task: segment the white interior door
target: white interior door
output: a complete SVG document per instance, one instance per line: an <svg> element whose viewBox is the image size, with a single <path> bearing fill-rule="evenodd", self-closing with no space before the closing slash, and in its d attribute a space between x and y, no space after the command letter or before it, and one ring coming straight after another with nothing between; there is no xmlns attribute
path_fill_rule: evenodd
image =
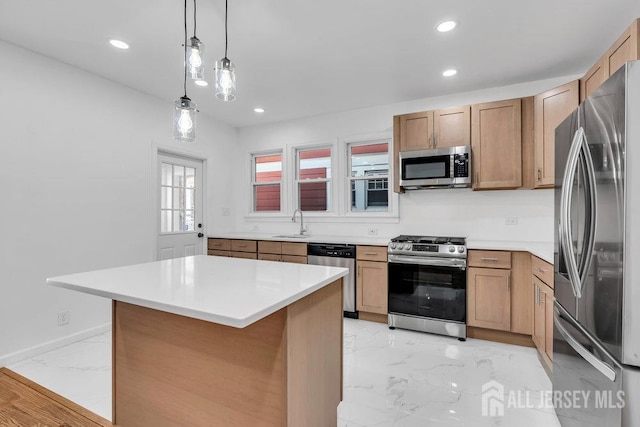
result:
<svg viewBox="0 0 640 427"><path fill-rule="evenodd" d="M160 260L203 254L203 197L204 192L202 175L203 163L199 160L185 158L167 154L158 154L158 177L159 205L157 211L159 216L158 225L158 236L157 259Z"/></svg>

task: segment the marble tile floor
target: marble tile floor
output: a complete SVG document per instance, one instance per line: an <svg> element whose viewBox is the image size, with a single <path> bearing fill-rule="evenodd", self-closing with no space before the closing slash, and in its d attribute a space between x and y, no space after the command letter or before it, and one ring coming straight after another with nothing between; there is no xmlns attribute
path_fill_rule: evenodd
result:
<svg viewBox="0 0 640 427"><path fill-rule="evenodd" d="M452 338L403 330L388 330L387 325L345 318L344 329L344 398L338 409L338 427L407 427L446 426L559 427L559 422L552 408L548 408L541 399L541 392L551 389L551 383L538 360L535 349L472 339L462 342ZM8 368L111 420L111 333L105 333L17 363ZM494 379L504 387L506 403L503 416L482 416L482 384Z"/></svg>

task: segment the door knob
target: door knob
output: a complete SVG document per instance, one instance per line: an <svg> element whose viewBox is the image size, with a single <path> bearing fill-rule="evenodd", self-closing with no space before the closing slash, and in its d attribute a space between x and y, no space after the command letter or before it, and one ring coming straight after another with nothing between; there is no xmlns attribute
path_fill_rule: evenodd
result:
<svg viewBox="0 0 640 427"><path fill-rule="evenodd" d="M197 238L201 238L205 235L201 232L199 232L197 236L199 237Z"/></svg>
<svg viewBox="0 0 640 427"><path fill-rule="evenodd" d="M197 226L198 228L202 228L202 224L200 222Z"/></svg>

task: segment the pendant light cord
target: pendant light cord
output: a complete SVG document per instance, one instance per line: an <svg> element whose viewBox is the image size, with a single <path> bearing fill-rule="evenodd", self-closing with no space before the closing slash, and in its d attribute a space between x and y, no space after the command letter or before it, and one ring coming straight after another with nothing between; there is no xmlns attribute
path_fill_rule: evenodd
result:
<svg viewBox="0 0 640 427"><path fill-rule="evenodd" d="M194 1L194 38L197 38L196 34L197 26L197 18L196 20L197 14L197 1L195 0Z"/></svg>
<svg viewBox="0 0 640 427"><path fill-rule="evenodd" d="M187 31L187 0L184 0L184 96L186 99L187 95L186 83L187 79L187 36L188 38Z"/></svg>
<svg viewBox="0 0 640 427"><path fill-rule="evenodd" d="M228 16L228 0L225 0L225 58L227 58L228 34L227 26Z"/></svg>

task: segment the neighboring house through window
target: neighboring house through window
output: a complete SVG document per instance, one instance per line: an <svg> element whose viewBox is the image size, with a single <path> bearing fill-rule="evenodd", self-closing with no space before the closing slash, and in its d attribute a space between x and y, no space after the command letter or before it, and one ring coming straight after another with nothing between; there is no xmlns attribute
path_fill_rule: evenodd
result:
<svg viewBox="0 0 640 427"><path fill-rule="evenodd" d="M252 176L253 198L253 212L281 212L282 158L282 153L271 153L267 154L253 155L253 171Z"/></svg>

